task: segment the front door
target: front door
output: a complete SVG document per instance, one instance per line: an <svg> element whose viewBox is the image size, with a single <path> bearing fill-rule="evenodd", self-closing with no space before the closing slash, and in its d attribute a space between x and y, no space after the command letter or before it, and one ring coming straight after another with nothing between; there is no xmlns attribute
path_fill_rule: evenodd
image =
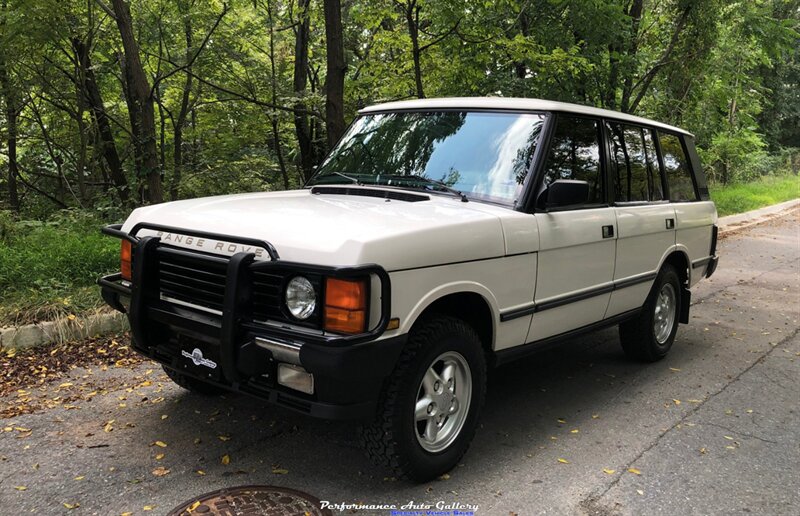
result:
<svg viewBox="0 0 800 516"><path fill-rule="evenodd" d="M540 237L540 247L537 269L537 281L534 295L535 309L528 335L529 343L589 325L604 318L613 286L613 280L617 229L614 209L607 205L600 140L600 121L595 119L563 115L558 115L543 171L543 185L547 186L559 180L575 180L588 182L588 198L583 202L570 206L544 210L538 205L536 215Z"/></svg>

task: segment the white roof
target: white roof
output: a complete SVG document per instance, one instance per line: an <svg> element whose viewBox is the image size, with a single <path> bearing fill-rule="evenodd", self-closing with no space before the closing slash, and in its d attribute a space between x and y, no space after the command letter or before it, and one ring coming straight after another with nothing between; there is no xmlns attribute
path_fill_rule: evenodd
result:
<svg viewBox="0 0 800 516"><path fill-rule="evenodd" d="M493 97L451 97L441 98L419 99L378 104L367 107L358 112L363 114L392 111L452 109L476 110L550 111L583 114L648 125L689 135L692 134L682 129L655 121L619 112L575 104L538 99Z"/></svg>

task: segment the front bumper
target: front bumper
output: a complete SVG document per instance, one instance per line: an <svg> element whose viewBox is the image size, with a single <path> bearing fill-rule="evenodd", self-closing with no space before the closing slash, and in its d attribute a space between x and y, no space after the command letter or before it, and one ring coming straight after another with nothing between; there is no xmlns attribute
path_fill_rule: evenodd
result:
<svg viewBox="0 0 800 516"><path fill-rule="evenodd" d="M271 325L253 321L248 315L248 269L272 262L253 263L252 257L243 252L233 256L229 261L222 314L216 314L171 302L162 298L158 288L158 263L153 256L160 243L157 237L135 239L132 282L125 282L118 273L98 279L103 298L112 307L127 314L131 325L132 345L134 350L183 374L233 391L242 392L312 416L329 419L370 419L375 413L377 399L385 378L391 373L405 343L406 335L377 340L382 335L388 321L389 286L387 274L375 266L368 266L366 270L377 273L381 281L382 315L377 327L364 334L347 336L302 332L283 325ZM277 383L277 368L279 363L297 364L314 376L314 394L304 394ZM121 237L118 227L114 227L112 235ZM336 269L331 271L347 274L348 270Z"/></svg>

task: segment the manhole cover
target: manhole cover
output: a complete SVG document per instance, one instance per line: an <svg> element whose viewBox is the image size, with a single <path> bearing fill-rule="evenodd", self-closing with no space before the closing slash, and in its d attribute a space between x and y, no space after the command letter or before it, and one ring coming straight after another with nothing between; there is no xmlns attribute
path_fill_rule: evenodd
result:
<svg viewBox="0 0 800 516"><path fill-rule="evenodd" d="M192 516L207 515L242 516L246 515L281 516L295 515L328 516L333 515L329 509L322 509L319 500L309 494L290 489L271 486L258 486L254 485L223 489L202 495L191 500L170 511L167 516Z"/></svg>

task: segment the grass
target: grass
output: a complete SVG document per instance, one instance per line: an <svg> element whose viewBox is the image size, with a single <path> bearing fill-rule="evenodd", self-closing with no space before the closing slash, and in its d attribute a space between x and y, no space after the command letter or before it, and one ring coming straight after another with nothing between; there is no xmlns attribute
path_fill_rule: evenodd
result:
<svg viewBox="0 0 800 516"><path fill-rule="evenodd" d="M790 175L782 175L780 176L767 176L753 182L728 185L711 185L710 190L711 198L715 202L719 216L725 216L744 212L790 200L800 198L800 176Z"/></svg>
<svg viewBox="0 0 800 516"><path fill-rule="evenodd" d="M102 223L93 217L73 212L57 215L50 221L14 221L0 213L0 326L23 324L36 321L53 319L64 315L88 312L104 306L95 282L98 276L118 269L118 241L98 233Z"/></svg>

